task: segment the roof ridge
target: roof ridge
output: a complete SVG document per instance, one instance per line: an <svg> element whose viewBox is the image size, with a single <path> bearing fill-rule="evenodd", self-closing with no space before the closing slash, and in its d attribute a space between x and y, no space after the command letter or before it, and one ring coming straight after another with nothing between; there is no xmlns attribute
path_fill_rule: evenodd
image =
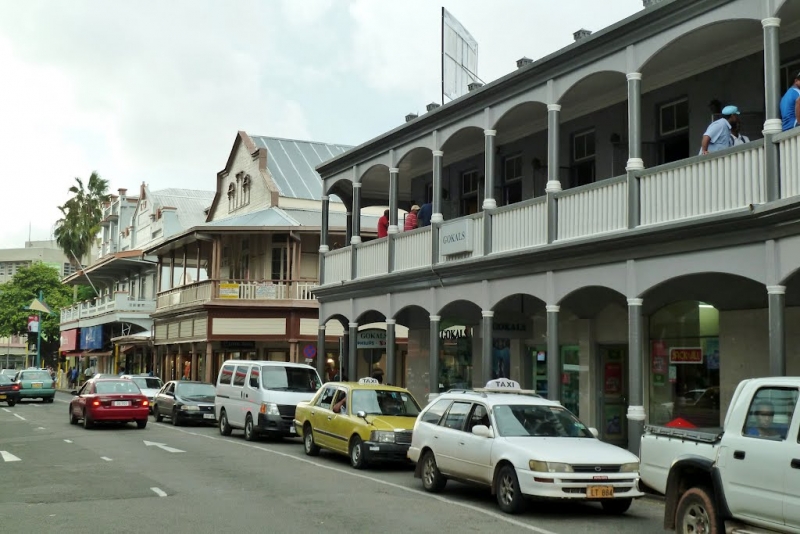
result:
<svg viewBox="0 0 800 534"><path fill-rule="evenodd" d="M286 141L303 143L314 144L326 145L337 146L349 148L353 148L353 145L349 145L338 143L333 143L321 141L313 141L280 137L261 135L251 135L250 138L261 138L272 139L278 141Z"/></svg>

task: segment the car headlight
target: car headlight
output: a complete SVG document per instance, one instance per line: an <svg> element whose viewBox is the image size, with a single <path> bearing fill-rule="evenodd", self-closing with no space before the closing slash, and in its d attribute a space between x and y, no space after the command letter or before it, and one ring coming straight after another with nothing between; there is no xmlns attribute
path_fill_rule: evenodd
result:
<svg viewBox="0 0 800 534"><path fill-rule="evenodd" d="M375 442L384 443L395 443L395 433L390 431L371 431L371 441Z"/></svg>
<svg viewBox="0 0 800 534"><path fill-rule="evenodd" d="M620 468L620 472L629 473L634 472L638 472L639 470L639 462L633 462L629 463L621 464Z"/></svg>
<svg viewBox="0 0 800 534"><path fill-rule="evenodd" d="M183 405L179 408L183 411L198 411L199 409L199 407L195 405Z"/></svg>
<svg viewBox="0 0 800 534"><path fill-rule="evenodd" d="M534 460L529 460L529 467L532 471L554 473L569 473L573 472L572 465L564 463L546 462Z"/></svg>
<svg viewBox="0 0 800 534"><path fill-rule="evenodd" d="M262 403L261 407L260 412L265 414L270 415L280 416L280 412L276 403Z"/></svg>

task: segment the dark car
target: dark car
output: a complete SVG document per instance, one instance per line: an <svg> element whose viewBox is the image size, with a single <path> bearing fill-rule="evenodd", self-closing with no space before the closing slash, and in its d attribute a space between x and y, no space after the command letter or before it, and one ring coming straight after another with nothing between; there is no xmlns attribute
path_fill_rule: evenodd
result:
<svg viewBox="0 0 800 534"><path fill-rule="evenodd" d="M10 406L14 406L19 401L20 395L20 388L19 384L15 382L7 375L0 374L0 402L6 402Z"/></svg>
<svg viewBox="0 0 800 534"><path fill-rule="evenodd" d="M179 380L167 382L158 393L154 399L153 414L157 422L161 422L164 417L169 417L173 425L178 426L188 421L216 423L214 406L215 392L215 387L211 384L200 382Z"/></svg>

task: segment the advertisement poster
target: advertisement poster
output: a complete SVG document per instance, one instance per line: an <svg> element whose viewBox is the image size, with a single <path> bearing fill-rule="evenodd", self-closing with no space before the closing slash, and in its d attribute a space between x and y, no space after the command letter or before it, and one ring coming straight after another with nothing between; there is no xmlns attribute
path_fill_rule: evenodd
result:
<svg viewBox="0 0 800 534"><path fill-rule="evenodd" d="M706 365L709 370L719 370L720 361L719 358L719 338L710 338L704 340L704 348L703 352L706 360Z"/></svg>
<svg viewBox="0 0 800 534"><path fill-rule="evenodd" d="M622 364L618 362L606 362L604 370L604 393L607 395L614 395L621 394L622 390Z"/></svg>
<svg viewBox="0 0 800 534"><path fill-rule="evenodd" d="M510 339L504 338L494 338L493 342L492 361L492 379L503 378L509 378L510 362Z"/></svg>
<svg viewBox="0 0 800 534"><path fill-rule="evenodd" d="M603 421L604 429L604 438L607 439L622 435L623 433L623 405L605 405L604 410L604 417Z"/></svg>
<svg viewBox="0 0 800 534"><path fill-rule="evenodd" d="M219 298L224 299L239 299L239 283L220 283L219 294Z"/></svg>
<svg viewBox="0 0 800 534"><path fill-rule="evenodd" d="M269 283L265 284L257 284L255 291L256 292L255 299L273 299L277 298L277 293L275 284Z"/></svg>

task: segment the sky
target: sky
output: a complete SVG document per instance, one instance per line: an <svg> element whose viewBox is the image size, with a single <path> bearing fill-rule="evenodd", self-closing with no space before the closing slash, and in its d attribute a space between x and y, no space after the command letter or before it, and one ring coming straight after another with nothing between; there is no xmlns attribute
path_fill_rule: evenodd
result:
<svg viewBox="0 0 800 534"><path fill-rule="evenodd" d="M596 32L643 9L641 0L210 0L119 0L26 0L0 2L0 244L0 248L21 248L27 239L49 240L75 177L87 179L93 170L109 181L111 193L125 187L133 195L144 181L153 191L170 187L214 190L216 173L224 167L238 130L260 135L352 145L359 145L403 123L406 113L424 113L428 102L441 102L441 7L445 7L479 43L478 76L487 83L516 69L516 60L524 56L537 59L573 43L573 32L583 28Z"/></svg>

